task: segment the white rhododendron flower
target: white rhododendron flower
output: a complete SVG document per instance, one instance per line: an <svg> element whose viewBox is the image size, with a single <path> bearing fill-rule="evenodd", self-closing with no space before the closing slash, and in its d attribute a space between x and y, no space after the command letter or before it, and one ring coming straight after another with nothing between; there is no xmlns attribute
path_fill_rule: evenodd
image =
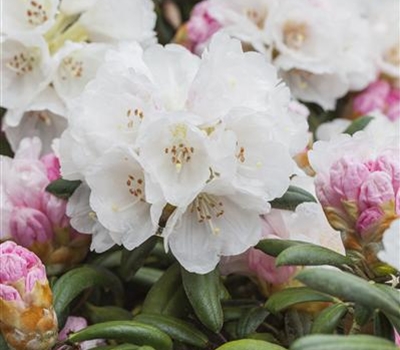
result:
<svg viewBox="0 0 400 350"><path fill-rule="evenodd" d="M48 30L54 22L59 3L59 0L2 0L1 20L2 24L1 33L7 35L15 33L30 33L34 32L42 34Z"/></svg>
<svg viewBox="0 0 400 350"><path fill-rule="evenodd" d="M1 66L1 74L2 78L1 89L1 97L2 95L1 105L6 108L23 108L29 104L42 90L44 90L51 80L54 68L46 42L40 35L30 34L19 34L1 38L2 49Z"/></svg>
<svg viewBox="0 0 400 350"><path fill-rule="evenodd" d="M67 127L67 123L65 106L52 87L49 86L44 90L24 109L10 109L5 113L3 121L2 129L5 133L12 149L16 151L21 140L27 137L39 137L42 142L42 151L44 154L50 152L53 140L60 137L62 133Z"/></svg>
<svg viewBox="0 0 400 350"><path fill-rule="evenodd" d="M153 46L144 51L137 44L123 45L108 54L95 79L89 83L72 107L69 127L61 139L60 150L63 178L84 179L91 189L90 203L100 223L110 231L120 234L122 244L129 249L133 249L159 230L158 226L162 211L167 206L174 211L164 230L165 243L188 270L204 273L210 271L217 263L221 255L239 254L259 241L261 230L260 215L269 211L270 201L283 195L289 185L289 179L295 169L291 156L295 150L303 150L307 142L306 120L302 114L289 110L290 96L288 90L278 79L276 72L259 53L243 53L240 42L221 34L215 36L201 60L183 48L175 45ZM191 244L198 239L203 240L208 248L215 241L215 246L205 255L200 253L198 244ZM293 142L289 137L281 137L286 131L297 136Z"/></svg>
<svg viewBox="0 0 400 350"><path fill-rule="evenodd" d="M120 237L107 229L102 225L99 222L96 214L90 206L89 202L90 190L86 183L82 183L74 192L70 198L69 198L66 210L66 214L71 218L70 222L71 226L81 233L92 234L91 250L93 250L99 253L104 252L116 244L121 244Z"/></svg>
<svg viewBox="0 0 400 350"><path fill-rule="evenodd" d="M60 10L63 14L70 15L74 15L79 14L87 10L93 6L94 6L97 0L62 0L60 6Z"/></svg>
<svg viewBox="0 0 400 350"><path fill-rule="evenodd" d="M53 80L53 85L59 96L63 99L66 104L78 96L79 96L88 82L95 77L98 68L103 61L106 52L110 47L110 45L94 43L74 43L68 41L57 53L54 58L57 63L57 68Z"/></svg>
<svg viewBox="0 0 400 350"><path fill-rule="evenodd" d="M145 44L154 41L155 33L153 30L155 25L156 17L154 10L154 3L150 0L121 0L117 1L109 0L97 0L90 6L91 2L84 4L84 10L78 22L88 33L90 41L101 42L112 42L130 40L135 40Z"/></svg>
<svg viewBox="0 0 400 350"><path fill-rule="evenodd" d="M378 253L378 257L380 260L389 264L395 268L400 271L400 218L391 223L390 227L386 230L383 236L383 250Z"/></svg>

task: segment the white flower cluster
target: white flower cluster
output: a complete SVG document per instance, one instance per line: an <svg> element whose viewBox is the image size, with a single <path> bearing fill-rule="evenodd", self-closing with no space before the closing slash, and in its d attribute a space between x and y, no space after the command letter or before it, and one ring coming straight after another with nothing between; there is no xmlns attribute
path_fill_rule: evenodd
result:
<svg viewBox="0 0 400 350"><path fill-rule="evenodd" d="M8 109L2 127L15 151L21 139L28 136L38 136L42 139L45 151L49 151L52 139L61 135L67 124L66 118L68 106L72 99L79 95L88 81L94 77L107 49L111 47L122 40L136 40L145 46L155 40L154 26L156 18L151 0L95 0L91 1L57 0L3 0L2 5L1 18L2 22L1 31L1 106Z"/></svg>
<svg viewBox="0 0 400 350"><path fill-rule="evenodd" d="M186 269L200 273L211 271L222 256L239 254L257 243L261 236L261 215L270 210L270 201L283 195L288 187L296 166L291 158L306 147L308 136L306 119L289 108L290 96L288 88L278 79L276 71L261 54L253 52L244 53L238 40L219 34L214 37L209 47L200 58L178 45L152 46L145 50L135 43L121 44L118 49L109 51L95 79L88 84L72 109L69 126L60 141L60 155L63 177L71 180L80 179L85 181L91 192L90 196L91 216L110 232L108 239L103 230L93 248L101 252L114 242L132 250L158 231L164 238L165 244ZM88 215L80 215L84 210L74 210L72 203L83 202L75 198L83 193L78 191L71 199L69 211L75 224L88 229Z"/></svg>
<svg viewBox="0 0 400 350"><path fill-rule="evenodd" d="M364 88L375 79L379 70L397 80L400 73L400 34L399 27L400 13L397 0L373 1L347 0L206 0L202 4L206 5L207 20L212 17L214 26L216 21L223 31L239 39L251 49L264 53L276 67L296 98L304 101L317 103L325 109L334 109L337 100L350 91L357 91ZM204 36L204 26L189 34L193 38Z"/></svg>

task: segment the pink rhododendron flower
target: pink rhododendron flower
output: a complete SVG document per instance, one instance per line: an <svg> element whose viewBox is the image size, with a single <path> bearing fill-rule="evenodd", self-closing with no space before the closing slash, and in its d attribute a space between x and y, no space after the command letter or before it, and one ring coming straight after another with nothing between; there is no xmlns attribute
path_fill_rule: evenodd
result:
<svg viewBox="0 0 400 350"><path fill-rule="evenodd" d="M86 319L82 317L69 316L63 328L59 333L58 338L59 341L63 341L67 339L70 333L80 331L88 326ZM87 341L79 343L79 349L83 350L92 349L105 344L103 340L91 340ZM65 347L63 346L56 348L59 350L61 350Z"/></svg>
<svg viewBox="0 0 400 350"><path fill-rule="evenodd" d="M353 102L353 109L357 114L364 115L375 111L379 111L385 114L391 121L397 120L400 116L400 89L391 86L389 82L381 79L376 81L368 86L367 88L356 96Z"/></svg>
<svg viewBox="0 0 400 350"><path fill-rule="evenodd" d="M1 208L2 218L1 226L3 238L10 238L19 244L36 252L46 264L67 264L79 262L87 252L87 236L80 236L70 225L70 221L66 214L66 207L67 201L56 197L45 190L50 182L60 178L60 165L57 157L52 153L39 158L42 146L39 138L25 138L21 143L13 159L1 155L1 161L3 169L1 184L3 195ZM54 254L61 247L59 241L66 242L65 238L58 240L59 235L63 237L69 237L70 242L74 241L74 248L62 249L63 254Z"/></svg>
<svg viewBox="0 0 400 350"><path fill-rule="evenodd" d="M17 349L35 350L48 349L55 343L57 334L57 319L52 306L52 293L49 286L44 265L35 254L11 241L6 241L0 245L0 328L5 339L12 348Z"/></svg>

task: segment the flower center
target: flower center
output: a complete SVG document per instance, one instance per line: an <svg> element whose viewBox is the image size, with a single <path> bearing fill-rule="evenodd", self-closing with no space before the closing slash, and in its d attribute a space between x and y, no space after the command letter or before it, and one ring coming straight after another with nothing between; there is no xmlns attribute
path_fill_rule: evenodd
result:
<svg viewBox="0 0 400 350"><path fill-rule="evenodd" d="M383 56L384 61L385 61L391 64L398 66L400 65L400 50L399 46L395 45L386 51Z"/></svg>
<svg viewBox="0 0 400 350"><path fill-rule="evenodd" d="M285 23L283 30L283 40L286 46L290 48L295 50L299 50L303 45L307 37L307 27L305 23L290 21Z"/></svg>
<svg viewBox="0 0 400 350"><path fill-rule="evenodd" d="M128 188L130 194L136 198L136 199L142 201L140 202L145 202L144 191L144 183L143 179L139 177L135 178L134 176L130 174L127 179L126 184Z"/></svg>
<svg viewBox="0 0 400 350"><path fill-rule="evenodd" d="M27 5L26 14L28 23L34 26L38 26L42 24L48 20L48 15L43 5L35 1L30 1Z"/></svg>
<svg viewBox="0 0 400 350"><path fill-rule="evenodd" d="M14 55L6 64L7 67L18 75L23 75L26 73L32 72L37 65L40 57L40 50L37 48L31 48L23 51Z"/></svg>
<svg viewBox="0 0 400 350"><path fill-rule="evenodd" d="M71 56L67 56L69 57L64 58L61 65L60 69L61 73L61 80L65 80L69 77L73 77L78 78L82 77L83 71L83 62L75 59L75 58Z"/></svg>
<svg viewBox="0 0 400 350"><path fill-rule="evenodd" d="M267 17L267 13L266 9L263 10L259 9L250 8L246 9L245 10L245 14L249 20L255 24L259 29L263 29L264 27L265 21Z"/></svg>
<svg viewBox="0 0 400 350"><path fill-rule="evenodd" d="M190 213L196 212L198 223L207 223L214 234L218 234L221 230L216 226L214 224L213 219L216 219L224 215L223 205L222 201L218 201L216 197L207 194L201 193L203 194L198 195L192 204L190 209Z"/></svg>
<svg viewBox="0 0 400 350"><path fill-rule="evenodd" d="M178 173L180 172L184 164L189 163L195 151L194 147L187 144L186 139L187 129L185 125L178 124L171 130L173 138L175 142L170 146L165 148L164 151L165 155L169 156L172 162L175 166Z"/></svg>

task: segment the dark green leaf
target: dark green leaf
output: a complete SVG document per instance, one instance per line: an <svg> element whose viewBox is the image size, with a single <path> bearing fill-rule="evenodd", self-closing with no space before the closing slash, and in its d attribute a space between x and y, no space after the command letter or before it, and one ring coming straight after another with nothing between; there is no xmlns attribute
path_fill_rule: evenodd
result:
<svg viewBox="0 0 400 350"><path fill-rule="evenodd" d="M380 312L376 312L374 316L374 335L377 336L388 339L393 341L394 337L393 327L389 320L388 319L384 314Z"/></svg>
<svg viewBox="0 0 400 350"><path fill-rule="evenodd" d="M84 266L69 271L62 276L55 282L53 290L54 304L54 308L58 317L60 317L64 309L66 309L73 299L79 295L82 291L90 287L100 286L112 290L115 295L117 300L122 300L123 288L119 279L109 271L103 268L91 266Z"/></svg>
<svg viewBox="0 0 400 350"><path fill-rule="evenodd" d="M168 304L170 300L174 295L181 284L181 280L180 267L178 264L173 264L159 279L152 287L148 293L144 301L142 309L143 313L163 313L164 308Z"/></svg>
<svg viewBox="0 0 400 350"><path fill-rule="evenodd" d="M126 280L130 280L143 264L150 253L155 246L157 242L157 236L152 236L138 247L130 251L123 249L122 253L121 264L119 271L122 277Z"/></svg>
<svg viewBox="0 0 400 350"><path fill-rule="evenodd" d="M328 265L335 266L339 267L345 265L349 265L352 263L351 259L345 256L323 247L311 244L306 245L299 245L290 247L286 249L277 257L276 266L291 265L315 266L318 265Z"/></svg>
<svg viewBox="0 0 400 350"><path fill-rule="evenodd" d="M397 350L396 346L391 342L381 338L367 335L352 335L348 336L334 335L310 335L295 341L290 348L290 350L379 350Z"/></svg>
<svg viewBox="0 0 400 350"><path fill-rule="evenodd" d="M287 191L283 196L272 201L271 204L272 208L290 210L294 211L299 204L306 202L317 202L313 195L299 187L290 185Z"/></svg>
<svg viewBox="0 0 400 350"><path fill-rule="evenodd" d="M390 297L375 286L360 278L351 274L344 272L323 268L314 268L301 271L295 278L299 280L308 286L318 291L323 292L348 301L352 301L370 307L379 309L395 316L400 314L400 310Z"/></svg>
<svg viewBox="0 0 400 350"><path fill-rule="evenodd" d="M370 308L363 305L357 304L356 303L354 310L354 316L356 323L362 326L366 325L371 318L374 312L374 310Z"/></svg>
<svg viewBox="0 0 400 350"><path fill-rule="evenodd" d="M9 350L9 347L2 335L0 332L0 350Z"/></svg>
<svg viewBox="0 0 400 350"><path fill-rule="evenodd" d="M133 344L129 344L125 343L127 344L114 345L106 346L98 346L94 349L99 350L157 350L152 347L146 346L138 346Z"/></svg>
<svg viewBox="0 0 400 350"><path fill-rule="evenodd" d="M100 323L109 321L126 320L130 320L134 317L130 312L122 308L115 306L101 306L101 307L86 303L87 313L92 323Z"/></svg>
<svg viewBox="0 0 400 350"><path fill-rule="evenodd" d="M364 129L374 118L370 116L363 116L354 120L347 128L343 133L351 135L355 134L356 132Z"/></svg>
<svg viewBox="0 0 400 350"><path fill-rule="evenodd" d="M176 318L169 316L162 315L156 314L140 314L135 317L135 321L142 323L151 325L159 329L169 335L173 339L186 344L194 346L199 348L203 348L207 347L208 342L208 338L204 334L198 330L192 325L186 322Z"/></svg>
<svg viewBox="0 0 400 350"><path fill-rule="evenodd" d="M312 324L312 317L310 313L294 309L290 309L285 312L284 317L284 326L286 339L286 342L290 344L297 339L306 335L310 333Z"/></svg>
<svg viewBox="0 0 400 350"><path fill-rule="evenodd" d="M305 242L299 241L290 240L270 239L263 239L254 248L258 249L271 256L276 257L285 250L291 247L299 245L304 246L310 244Z"/></svg>
<svg viewBox="0 0 400 350"><path fill-rule="evenodd" d="M183 286L190 303L191 304L196 315L205 326L214 332L218 332L221 330L223 323L223 313L220 298L220 288L219 273L215 270L209 273L202 275L191 273L182 268L181 270Z"/></svg>
<svg viewBox="0 0 400 350"><path fill-rule="evenodd" d="M265 319L269 313L265 308L253 308L244 313L244 314L239 320L237 326L237 333L238 337L242 338L253 332L255 332L260 325Z"/></svg>
<svg viewBox="0 0 400 350"><path fill-rule="evenodd" d="M68 199L79 186L82 182L79 180L71 181L62 179L58 179L54 181L53 181L46 187L46 191L49 192L55 196L62 199Z"/></svg>
<svg viewBox="0 0 400 350"><path fill-rule="evenodd" d="M77 343L88 340L95 339L111 339L137 345L147 345L159 350L172 350L173 346L170 337L158 329L152 326L133 321L111 321L109 322L101 323L89 326L82 330L72 334L68 338L68 340L73 343Z"/></svg>
<svg viewBox="0 0 400 350"><path fill-rule="evenodd" d="M216 350L285 350L285 348L275 344L259 340L247 339L240 339L242 340L237 340L226 343L223 345L217 348Z"/></svg>
<svg viewBox="0 0 400 350"><path fill-rule="evenodd" d="M377 283L376 282L375 287L379 289L385 293L392 298L392 299L395 304L400 310L400 295L399 290L387 285Z"/></svg>
<svg viewBox="0 0 400 350"><path fill-rule="evenodd" d="M334 332L338 325L341 320L347 312L347 305L340 303L329 306L325 309L319 313L312 326L311 333L318 334L330 334Z"/></svg>
<svg viewBox="0 0 400 350"><path fill-rule="evenodd" d="M297 287L293 288L288 288L281 291L272 295L268 300L265 306L268 310L275 314L283 310L296 304L308 302L333 302L335 299L331 296L314 290L306 287Z"/></svg>
<svg viewBox="0 0 400 350"><path fill-rule="evenodd" d="M148 267L145 266L140 268L132 278L131 281L138 284L145 286L151 287L160 279L163 274L164 271L160 270L160 269Z"/></svg>

